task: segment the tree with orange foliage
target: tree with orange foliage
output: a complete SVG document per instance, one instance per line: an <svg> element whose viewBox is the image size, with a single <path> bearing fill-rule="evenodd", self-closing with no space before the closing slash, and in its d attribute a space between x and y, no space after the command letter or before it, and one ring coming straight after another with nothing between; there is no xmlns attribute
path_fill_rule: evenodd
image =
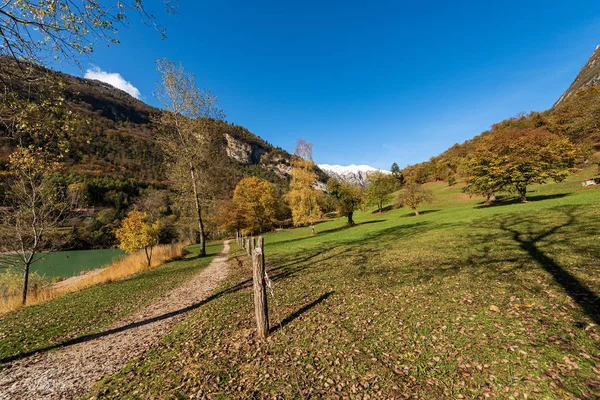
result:
<svg viewBox="0 0 600 400"><path fill-rule="evenodd" d="M465 191L472 193L480 193L487 194L502 190L508 190L517 192L522 202L527 202L527 186L536 183L541 184L550 179L560 183L572 172L579 157L577 149L568 139L551 133L545 128L528 128L498 131L483 137L474 154L466 159L464 169L467 175Z"/></svg>
<svg viewBox="0 0 600 400"><path fill-rule="evenodd" d="M225 232L233 232L240 233L244 225L244 211L231 199L227 199L220 203L216 216L216 223L219 229Z"/></svg>

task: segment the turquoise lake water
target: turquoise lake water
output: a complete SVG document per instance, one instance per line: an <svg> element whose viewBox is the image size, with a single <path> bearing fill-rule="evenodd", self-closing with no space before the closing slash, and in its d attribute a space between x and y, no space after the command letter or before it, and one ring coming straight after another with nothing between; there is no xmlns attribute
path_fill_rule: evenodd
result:
<svg viewBox="0 0 600 400"><path fill-rule="evenodd" d="M124 251L117 249L101 249L97 250L80 250L66 251L47 253L42 253L38 261L31 265L31 272L36 272L49 278L61 277L65 278L78 275L83 271L87 271L108 265L114 260L124 255ZM0 256L1 257L9 257L7 256Z"/></svg>

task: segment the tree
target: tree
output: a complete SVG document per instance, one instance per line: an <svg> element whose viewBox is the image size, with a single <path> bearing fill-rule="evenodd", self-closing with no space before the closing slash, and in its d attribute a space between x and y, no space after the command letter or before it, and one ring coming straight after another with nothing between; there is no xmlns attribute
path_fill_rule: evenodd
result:
<svg viewBox="0 0 600 400"><path fill-rule="evenodd" d="M144 213L135 210L128 213L127 217L122 222L121 227L116 230L115 234L119 242L119 247L123 250L129 253L144 249L148 268L151 264L153 248L158 244L160 227L158 222L152 223L148 222L148 215Z"/></svg>
<svg viewBox="0 0 600 400"><path fill-rule="evenodd" d="M401 207L406 206L413 210L416 216L420 215L417 209L420 203L430 203L433 199L433 193L429 190L418 184L409 184L403 189L399 192L396 202L396 207Z"/></svg>
<svg viewBox="0 0 600 400"><path fill-rule="evenodd" d="M393 175L379 171L374 171L376 172L368 173L367 180L368 185L366 189L366 202L369 206L376 205L380 214L383 210L383 204L390 201L392 192L396 189L397 181Z"/></svg>
<svg viewBox="0 0 600 400"><path fill-rule="evenodd" d="M405 184L405 178L403 173L396 162L394 162L391 167L390 171L395 178L396 178L398 186L401 186Z"/></svg>
<svg viewBox="0 0 600 400"><path fill-rule="evenodd" d="M220 229L225 232L233 232L240 233L244 225L244 210L230 199L227 199L220 202L216 217L216 222L219 228Z"/></svg>
<svg viewBox="0 0 600 400"><path fill-rule="evenodd" d="M322 211L319 205L319 198L323 194L312 186L317 182L317 176L315 172L315 164L312 160L312 144L300 139L295 150L295 154L292 158L291 163L291 175L290 190L285 197L289 204L292 212L292 219L295 227L309 224L313 235L315 234L314 221L322 217Z"/></svg>
<svg viewBox="0 0 600 400"><path fill-rule="evenodd" d="M527 186L534 183L542 184L551 179L557 182L563 181L573 171L579 157L577 149L568 139L551 133L546 128L537 128L513 129L495 132L482 138L474 154L469 157L465 163L466 180L467 184L466 189L472 193L493 193L499 190L508 190L517 192L522 202L527 202Z"/></svg>
<svg viewBox="0 0 600 400"><path fill-rule="evenodd" d="M360 187L351 184L347 182L340 182L334 178L330 178L327 184L327 189L331 196L332 196L337 200L338 211L342 216L346 216L348 220L348 225L351 226L355 225L353 218L354 212L359 209L364 199L364 194Z"/></svg>
<svg viewBox="0 0 600 400"><path fill-rule="evenodd" d="M0 227L0 250L15 255L11 257L3 257L1 260L4 267L13 266L21 270L24 274L22 296L22 304L26 305L30 269L31 265L40 259L40 253L44 251L52 251L57 244L57 229L62 221L68 217L71 205L75 200L68 197L66 188L59 186L55 176L61 166L51 155L40 148L31 145L27 147L19 147L9 156L9 170L12 175L9 182L9 189L5 195L5 206L2 212L2 223Z"/></svg>
<svg viewBox="0 0 600 400"><path fill-rule="evenodd" d="M156 119L158 141L170 161L171 179L174 185L185 198L189 199L194 212L199 234L200 255L206 255L205 241L206 237L203 219L203 209L213 198L223 184L220 180L217 170L219 159L217 152L219 147L214 145L217 140L217 122L223 119L223 111L218 108L216 96L209 91L197 88L194 75L186 71L182 66L161 58L157 63L161 79L155 96L165 109Z"/></svg>
<svg viewBox="0 0 600 400"><path fill-rule="evenodd" d="M16 256L7 260L14 261L14 266L22 270L24 274L22 303L26 304L30 265L40 259L39 252L50 251L58 246L57 228L68 217L71 206L76 199L69 196L68 189L58 184L57 175L60 171L60 162L69 150L68 136L73 131L76 120L71 112L65 109L60 79L55 87L36 93L38 97L34 100L11 91L6 88L0 94L0 123L14 150L9 157L6 181L8 189L4 195L4 210L2 214L0 245L4 251L10 252ZM72 191L71 195L76 196L79 191Z"/></svg>
<svg viewBox="0 0 600 400"><path fill-rule="evenodd" d="M256 177L249 177L241 180L236 187L234 193L233 201L242 211L244 215L244 228L247 233L257 233L264 232L272 223L274 219L276 208L276 201L275 192L271 184L268 182Z"/></svg>
<svg viewBox="0 0 600 400"><path fill-rule="evenodd" d="M0 6L0 54L30 61L39 62L47 56L75 61L79 54L90 54L99 42L114 44L120 43L116 37L119 26L126 26L127 15L131 12L137 12L145 23L153 26L165 39L165 30L156 23L153 15L147 12L144 6L146 2L141 0L115 0L112 5L94 0L6 0ZM169 13L174 13L175 8L171 1L163 0Z"/></svg>

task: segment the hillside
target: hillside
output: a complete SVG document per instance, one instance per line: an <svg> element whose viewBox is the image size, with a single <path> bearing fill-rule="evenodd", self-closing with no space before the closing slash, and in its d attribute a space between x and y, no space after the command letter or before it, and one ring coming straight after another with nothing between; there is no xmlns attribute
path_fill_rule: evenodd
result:
<svg viewBox="0 0 600 400"><path fill-rule="evenodd" d="M79 125L70 137L70 150L65 162L68 167L68 173L78 176L133 181L146 184L162 185L165 181L161 151L156 144L152 128L152 116L162 111L138 100L121 90L99 81L81 78L39 67L45 79L43 83L37 82L36 91L40 92L49 89L43 85L53 85L57 78L64 86L63 92L69 108L78 116ZM280 186L286 186L289 179L289 153L268 143L242 126L223 122L219 127L222 140L218 143L223 153L229 157L231 166L231 186L244 175L258 175ZM16 80L10 74L17 70L11 58L3 57L0 61L4 88L10 80L12 86ZM6 158L14 145L5 134L0 145L0 168L4 168ZM30 84L18 81L17 88L21 95L30 94Z"/></svg>
<svg viewBox="0 0 600 400"><path fill-rule="evenodd" d="M428 161L407 167L402 172L406 179L413 182L422 183L438 181L455 182L457 178L461 176L461 164L476 148L481 137L507 130L533 129L542 127L553 133L567 137L576 145L582 149L582 153L588 157L594 153L600 156L600 86L597 86L600 81L600 45L595 51L572 84L551 109L544 111L518 115L496 123L488 130L461 144L456 144L441 154L432 158Z"/></svg>
<svg viewBox="0 0 600 400"><path fill-rule="evenodd" d="M589 87L598 85L600 82L600 45L598 45L590 57L588 61L583 67L578 75L570 86L560 98L556 102L553 107L557 107L564 103L568 99L579 91Z"/></svg>

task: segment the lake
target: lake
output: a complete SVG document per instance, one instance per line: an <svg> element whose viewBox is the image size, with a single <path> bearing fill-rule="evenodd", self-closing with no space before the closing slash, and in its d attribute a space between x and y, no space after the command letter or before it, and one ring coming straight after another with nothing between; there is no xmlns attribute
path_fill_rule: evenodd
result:
<svg viewBox="0 0 600 400"><path fill-rule="evenodd" d="M96 250L82 250L64 251L48 253L41 253L41 258L31 266L31 272L36 272L49 278L61 277L65 278L78 275L83 271L87 271L108 265L115 259L125 254L125 252L119 249L100 249Z"/></svg>

